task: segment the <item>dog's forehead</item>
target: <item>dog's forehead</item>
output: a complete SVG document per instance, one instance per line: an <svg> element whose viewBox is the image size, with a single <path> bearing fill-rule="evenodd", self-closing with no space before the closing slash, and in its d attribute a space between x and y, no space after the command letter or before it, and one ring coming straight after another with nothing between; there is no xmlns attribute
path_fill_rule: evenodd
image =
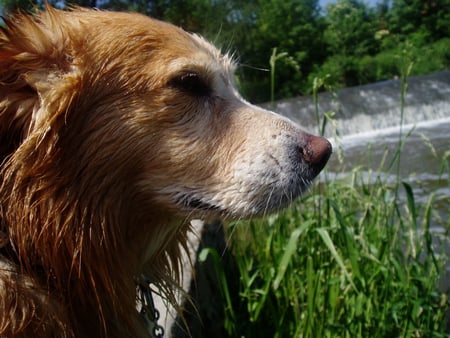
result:
<svg viewBox="0 0 450 338"><path fill-rule="evenodd" d="M220 50L200 36L195 34L186 33L188 38L188 42L189 48L186 44L183 51L176 56L168 65L168 71L174 73L184 69L202 70L213 73L222 74L227 77L234 73L235 66L231 57L227 54L223 54ZM166 47L170 48L172 47L168 46Z"/></svg>

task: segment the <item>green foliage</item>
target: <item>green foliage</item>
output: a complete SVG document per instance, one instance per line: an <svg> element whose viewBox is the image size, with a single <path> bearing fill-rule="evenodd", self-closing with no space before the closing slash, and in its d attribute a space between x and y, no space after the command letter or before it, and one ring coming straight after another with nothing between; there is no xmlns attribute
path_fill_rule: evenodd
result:
<svg viewBox="0 0 450 338"><path fill-rule="evenodd" d="M374 36L376 31L374 16L365 3L360 0L341 0L336 3L327 5L327 14L326 19L328 23L324 33L325 37L325 42L328 47L328 51L334 55L348 55L361 56L373 54L377 46Z"/></svg>
<svg viewBox="0 0 450 338"><path fill-rule="evenodd" d="M181 0L78 0L60 1L52 0L48 2L60 7L69 4L141 12L156 18L167 20L190 31L201 33L224 49L232 52L240 63L238 73L241 89L246 97L254 103L311 93L313 78L330 76L329 81L335 88L345 87L394 78L395 72L394 57L405 42L412 44L417 61L413 75L429 73L450 67L449 49L450 27L450 0L435 0L431 1L411 0L383 0L374 7L369 7L363 0L338 0L324 9L319 7L318 0L218 0L214 1L204 0L185 1ZM42 7L44 0L0 0L0 10L6 12L20 8L31 10L33 5ZM275 80L267 69L271 53L274 48L285 57L277 61L277 75Z"/></svg>
<svg viewBox="0 0 450 338"><path fill-rule="evenodd" d="M28 0L4 0L0 1L0 8L1 12L0 13L14 11L20 9L30 9L32 3Z"/></svg>
<svg viewBox="0 0 450 338"><path fill-rule="evenodd" d="M323 21L319 14L318 0L291 0L282 2L274 0L257 0L252 15L253 21L249 23L244 34L246 38L243 44L239 43L240 37L235 35L233 45L243 66L238 71L243 83L248 84L243 87L244 94L253 101L266 101L270 98L271 90L270 75L261 69L267 68L268 62L267 57L275 47L280 54L285 53L288 57L281 60L277 63L277 75L274 95L275 99L297 95L303 78L312 70L315 63L323 58L325 52L322 47L322 34L320 29L323 25Z"/></svg>
<svg viewBox="0 0 450 338"><path fill-rule="evenodd" d="M236 320L236 315L233 308L230 292L228 288L228 284L226 278L226 276L217 251L211 248L204 248L199 254L198 259L198 263L204 263L211 256L217 273L217 278L219 285L219 289L221 292L222 298L225 299L226 306L224 310L227 319L225 322L225 327L226 331L232 335L235 333L235 328L234 323Z"/></svg>
<svg viewBox="0 0 450 338"><path fill-rule="evenodd" d="M234 306L239 317L234 320L227 318L227 326L233 328L233 336L262 337L446 337L446 312L450 307L449 294L436 290L436 285L447 258L431 245L430 217L434 201L433 195L425 205L417 204L410 186L405 182L401 187L388 184L381 174L366 175L361 169L355 169L346 180L330 180L316 188L315 192L294 205L291 209L266 220L235 224L231 230L233 249L241 276L240 299ZM407 202L404 207L396 196L400 193L405 195ZM444 235L442 242L449 241Z"/></svg>
<svg viewBox="0 0 450 338"><path fill-rule="evenodd" d="M390 19L392 31L398 34L407 35L422 31L429 35L430 40L432 41L450 36L450 0L444 0L425 1L419 0L393 0L393 5L390 14Z"/></svg>
<svg viewBox="0 0 450 338"><path fill-rule="evenodd" d="M325 40L330 55L323 63L316 65L315 69L309 76L309 85L313 78L331 74L330 82L335 88L339 88L357 85L394 78L398 71L397 67L398 61L397 57L403 49L409 48L415 63L413 75L424 74L447 68L450 64L448 58L447 52L450 48L448 39L450 32L446 31L449 25L444 29L436 29L436 22L440 20L447 20L449 3L437 2L433 5L418 1L411 1L407 3L402 0L395 1L391 9L387 3L380 3L377 8L369 8L363 3L356 0L339 0L335 3L328 5L326 17L328 24L325 34ZM433 10L424 10L424 6L432 6ZM434 26L427 24L434 21Z"/></svg>

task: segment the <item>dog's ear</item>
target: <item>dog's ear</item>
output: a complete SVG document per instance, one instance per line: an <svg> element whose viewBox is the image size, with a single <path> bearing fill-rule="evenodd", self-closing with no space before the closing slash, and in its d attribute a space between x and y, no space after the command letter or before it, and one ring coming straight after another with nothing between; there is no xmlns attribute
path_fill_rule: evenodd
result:
<svg viewBox="0 0 450 338"><path fill-rule="evenodd" d="M45 12L35 14L34 16L25 14L18 14L5 19L5 26L0 31L0 159L12 152L32 130L36 128L46 110L45 100L55 88L55 82L70 71L72 63L72 58L67 45L68 37L64 36L59 25L60 15L57 10L48 7Z"/></svg>

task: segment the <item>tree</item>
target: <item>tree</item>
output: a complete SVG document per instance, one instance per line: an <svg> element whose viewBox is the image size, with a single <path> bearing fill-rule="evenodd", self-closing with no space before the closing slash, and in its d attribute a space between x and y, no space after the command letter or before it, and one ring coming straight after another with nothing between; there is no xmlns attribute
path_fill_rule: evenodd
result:
<svg viewBox="0 0 450 338"><path fill-rule="evenodd" d="M3 13L8 13L16 11L19 9L26 9L28 10L32 8L34 4L31 1L27 0L1 0L0 3L0 9L1 7Z"/></svg>
<svg viewBox="0 0 450 338"><path fill-rule="evenodd" d="M362 84L362 80L373 79L373 75L370 69L363 69L361 66L362 58L366 56L371 56L378 52L379 43L375 38L377 27L376 17L373 11L361 0L339 0L335 3L329 4L326 8L324 39L328 56L327 60L314 71L310 77L310 83L316 75L322 78L327 77L328 84L336 88Z"/></svg>
<svg viewBox="0 0 450 338"><path fill-rule="evenodd" d="M329 5L323 13L317 0L125 0L47 0L51 4L61 8L71 4L86 6L98 6L105 9L136 11L160 19L169 21L189 31L201 34L235 56L238 62L238 79L245 97L254 102L269 101L271 94L271 77L269 61L275 48L276 52L276 65L274 91L275 99L310 93L314 77L326 78L329 85L336 88L361 84L389 78L395 75L395 56L406 43L415 46L416 60L424 59L421 65L416 63L415 69L417 73L442 69L450 65L450 0L382 0L373 9L362 0L341 0ZM45 0L0 0L0 11L6 12L20 8L32 10L33 6L42 7Z"/></svg>
<svg viewBox="0 0 450 338"><path fill-rule="evenodd" d="M328 51L332 54L336 55L359 56L374 54L377 50L377 45L375 39L376 25L375 25L373 12L369 10L368 6L361 0L338 0L336 3L327 5L327 17L326 15L327 27L325 30L325 41L328 47Z"/></svg>
<svg viewBox="0 0 450 338"><path fill-rule="evenodd" d="M289 0L281 2L276 0L258 0L254 5L254 12L247 35L247 43L238 44L241 60L246 64L252 66L241 69L241 74L247 85L246 92L251 99L257 101L264 101L268 99L270 91L269 73L260 70L268 68L269 59L274 47L280 53L287 53L288 57L279 60L275 77L275 98L298 95L306 92L307 74L312 70L315 63L324 60L324 53L322 33L323 22L320 16L320 10L317 0Z"/></svg>
<svg viewBox="0 0 450 338"><path fill-rule="evenodd" d="M450 0L393 0L392 10L390 12L390 23L393 32L401 35L406 36L419 32L428 35L430 41L435 41L445 37L450 37Z"/></svg>

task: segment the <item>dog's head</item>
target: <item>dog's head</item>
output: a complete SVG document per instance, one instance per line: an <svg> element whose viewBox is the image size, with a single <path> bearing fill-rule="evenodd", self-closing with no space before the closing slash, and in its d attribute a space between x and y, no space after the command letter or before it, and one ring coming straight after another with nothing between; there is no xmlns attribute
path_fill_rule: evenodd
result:
<svg viewBox="0 0 450 338"><path fill-rule="evenodd" d="M202 217L220 216L238 218L269 213L286 206L304 192L325 165L331 153L331 145L327 140L308 134L288 119L250 104L241 97L234 84L234 65L230 58L222 54L214 47L199 37L171 27L169 36L160 43L151 61L141 61L142 55L138 56L137 63L158 64L157 71L153 68L139 75L151 80L152 85L144 91L142 111L138 112L146 122L136 127L142 131L142 145L152 144L151 154L142 156L144 166L139 176L139 186L152 196L153 202L161 208L183 215ZM162 24L158 22L151 23L157 27ZM147 48L154 48L154 41Z"/></svg>
<svg viewBox="0 0 450 338"><path fill-rule="evenodd" d="M122 186L123 193L139 194L141 208L156 208L187 216L219 215L241 217L268 212L285 206L302 193L324 166L330 156L331 146L325 139L310 135L285 118L247 103L238 93L233 83L233 62L204 40L168 24L133 14L81 11L66 13L51 10L42 14L37 24L24 17L16 22L9 22L11 29L0 34L1 120L3 135L16 135L16 139L3 139L3 147L10 151L12 147L26 143L30 137L42 138L58 129L59 155L74 167L79 168L72 179L87 180L94 186L108 185Z"/></svg>

